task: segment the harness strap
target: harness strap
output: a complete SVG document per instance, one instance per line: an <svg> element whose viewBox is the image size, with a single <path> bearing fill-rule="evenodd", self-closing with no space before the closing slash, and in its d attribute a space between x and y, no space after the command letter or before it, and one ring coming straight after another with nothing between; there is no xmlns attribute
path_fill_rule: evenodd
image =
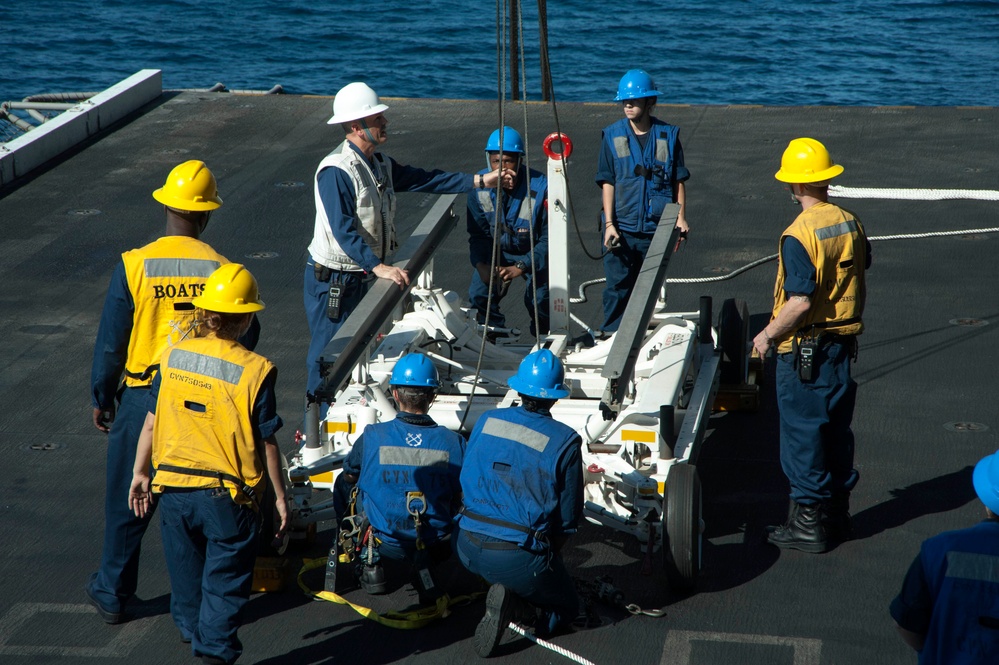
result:
<svg viewBox="0 0 999 665"><path fill-rule="evenodd" d="M243 480L227 473L202 469L195 469L166 464L161 464L155 469L180 474L218 479L221 487L225 487L225 481L229 481L252 502L255 508L259 509L259 504L252 488L247 485Z"/></svg>
<svg viewBox="0 0 999 665"><path fill-rule="evenodd" d="M145 381L150 379L153 373L159 370L161 364L157 363L147 367L145 370L140 373L132 372L126 369L124 371L125 376L134 379Z"/></svg>
<svg viewBox="0 0 999 665"><path fill-rule="evenodd" d="M547 539L546 534L518 524L495 518L484 516L467 509L467 507L462 507L460 514L467 516L475 520L488 524L512 529L524 533L533 538L540 543L546 543Z"/></svg>

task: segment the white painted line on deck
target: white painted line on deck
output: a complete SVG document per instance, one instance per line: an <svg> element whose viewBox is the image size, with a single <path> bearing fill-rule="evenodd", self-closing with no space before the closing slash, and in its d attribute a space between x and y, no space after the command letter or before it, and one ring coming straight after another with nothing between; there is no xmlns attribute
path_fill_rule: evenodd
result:
<svg viewBox="0 0 999 665"><path fill-rule="evenodd" d="M999 201L999 190L938 189L875 188L850 187L834 185L829 185L829 197L877 199L914 200L940 200L965 199Z"/></svg>
<svg viewBox="0 0 999 665"><path fill-rule="evenodd" d="M8 640L12 639L25 622L38 613L91 614L94 622L100 622L100 618L96 615L93 607L87 604L17 603L0 619L0 656L58 656L84 658L98 658L102 659L127 657L138 643L153 626L154 621L149 619L131 621L120 626L109 627L108 632L114 631L114 637L103 647L83 647L40 645L7 645Z"/></svg>
<svg viewBox="0 0 999 665"><path fill-rule="evenodd" d="M665 643L660 665L690 665L691 643L697 641L791 647L793 651L793 665L819 665L821 654L821 640L806 638L798 638L763 635L670 630Z"/></svg>

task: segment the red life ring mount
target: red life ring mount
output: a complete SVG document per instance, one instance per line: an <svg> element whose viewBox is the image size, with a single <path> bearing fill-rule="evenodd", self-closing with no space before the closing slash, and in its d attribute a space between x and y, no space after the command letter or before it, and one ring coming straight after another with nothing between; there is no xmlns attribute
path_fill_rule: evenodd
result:
<svg viewBox="0 0 999 665"><path fill-rule="evenodd" d="M543 143L543 149L548 158L553 160L568 159L572 153L573 147L572 142L566 134L558 132L554 132L547 136ZM557 152L551 148L553 143L557 143L562 152Z"/></svg>

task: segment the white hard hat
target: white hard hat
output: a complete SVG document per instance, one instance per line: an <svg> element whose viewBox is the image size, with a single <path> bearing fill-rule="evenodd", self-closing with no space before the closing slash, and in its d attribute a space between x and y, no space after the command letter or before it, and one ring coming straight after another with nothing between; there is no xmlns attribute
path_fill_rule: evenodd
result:
<svg viewBox="0 0 999 665"><path fill-rule="evenodd" d="M327 124L340 124L367 117L383 112L389 107L381 103L375 91L363 82L352 82L340 89L335 97L333 105L334 115L329 119Z"/></svg>

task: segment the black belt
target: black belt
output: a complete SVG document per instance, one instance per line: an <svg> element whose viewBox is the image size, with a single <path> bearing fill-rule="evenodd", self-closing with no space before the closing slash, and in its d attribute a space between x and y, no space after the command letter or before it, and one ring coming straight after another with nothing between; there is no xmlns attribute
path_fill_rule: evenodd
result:
<svg viewBox="0 0 999 665"><path fill-rule="evenodd" d="M547 538L546 534L515 523L499 519L481 515L469 510L463 506L459 513L463 515L475 520L488 524L518 531L526 534L534 539L537 543L547 544Z"/></svg>

